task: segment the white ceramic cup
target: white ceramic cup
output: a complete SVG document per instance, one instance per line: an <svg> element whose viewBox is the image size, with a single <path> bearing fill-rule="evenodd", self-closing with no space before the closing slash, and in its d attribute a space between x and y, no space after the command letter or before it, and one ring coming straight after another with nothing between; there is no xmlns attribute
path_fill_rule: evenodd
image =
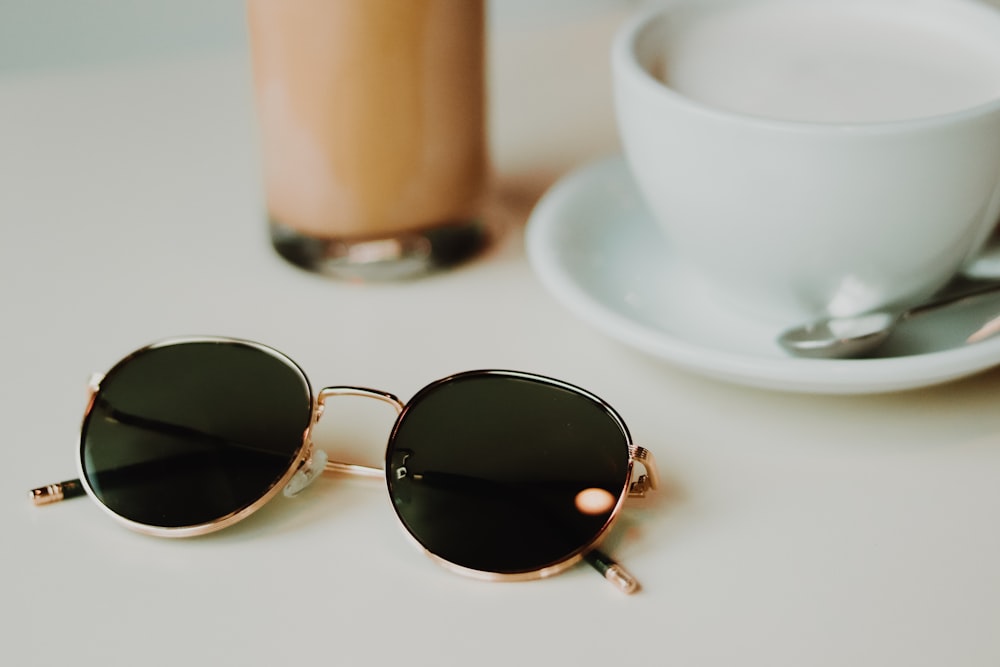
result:
<svg viewBox="0 0 1000 667"><path fill-rule="evenodd" d="M651 212L665 232L670 261L686 265L692 276L757 319L784 325L824 314L847 315L889 304L914 302L935 292L975 256L1000 216L1000 10L971 0L679 0L638 15L621 27L612 49L615 106L626 159ZM970 90L953 89L949 83L961 79ZM856 102L874 99L873 109Z"/></svg>

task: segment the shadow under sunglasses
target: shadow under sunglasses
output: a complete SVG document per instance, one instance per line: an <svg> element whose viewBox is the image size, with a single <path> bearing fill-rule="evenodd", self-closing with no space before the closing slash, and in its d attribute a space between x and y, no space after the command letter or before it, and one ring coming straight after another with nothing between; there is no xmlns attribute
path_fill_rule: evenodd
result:
<svg viewBox="0 0 1000 667"><path fill-rule="evenodd" d="M87 494L119 522L142 533L173 538L214 532L250 515L279 492L294 496L324 471L384 478L393 507L407 534L428 556L452 571L482 579L528 580L557 574L584 559L619 589L630 594L640 587L632 575L597 548L614 523L626 498L641 496L657 485L652 453L633 444L623 420L608 404L585 390L551 378L516 371L480 370L451 375L422 388L406 405L392 394L361 387L326 387L315 396L304 372L284 354L263 345L238 338L176 338L133 351L92 384L77 454L79 478L34 489L29 496L37 506ZM347 395L375 398L393 406L397 414L381 469L331 460L312 443L312 431L330 398ZM633 481L636 463L643 469Z"/></svg>

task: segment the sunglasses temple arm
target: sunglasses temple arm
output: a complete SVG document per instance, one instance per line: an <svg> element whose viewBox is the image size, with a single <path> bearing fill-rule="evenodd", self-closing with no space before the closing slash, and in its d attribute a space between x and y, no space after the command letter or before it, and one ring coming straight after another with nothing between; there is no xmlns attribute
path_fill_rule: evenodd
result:
<svg viewBox="0 0 1000 667"><path fill-rule="evenodd" d="M614 560L599 550L594 549L584 554L584 560L608 581L623 593L631 594L639 590L640 586L638 580L622 566Z"/></svg>
<svg viewBox="0 0 1000 667"><path fill-rule="evenodd" d="M83 485L79 479L73 479L51 484L31 489L28 494L29 500L36 506L42 506L59 502L68 499L86 495ZM384 471L379 468L329 461L320 469L324 471L368 477L384 477ZM313 479L309 478L302 486L306 486Z"/></svg>
<svg viewBox="0 0 1000 667"><path fill-rule="evenodd" d="M35 506L40 506L55 503L67 499L81 496L86 494L80 479L73 479L58 483L50 484L45 486L32 489L29 493L29 498Z"/></svg>

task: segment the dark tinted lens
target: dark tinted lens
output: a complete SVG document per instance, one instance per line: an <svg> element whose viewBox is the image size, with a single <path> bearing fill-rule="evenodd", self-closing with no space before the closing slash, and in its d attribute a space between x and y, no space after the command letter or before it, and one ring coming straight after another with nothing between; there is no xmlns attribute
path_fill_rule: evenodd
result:
<svg viewBox="0 0 1000 667"><path fill-rule="evenodd" d="M294 364L249 343L191 341L141 350L120 362L105 376L82 430L81 454L84 477L95 494L111 511L135 522L158 527L182 527L209 523L244 509L264 496L287 471L300 451L311 414L311 392L304 374Z"/></svg>
<svg viewBox="0 0 1000 667"><path fill-rule="evenodd" d="M592 541L604 530L626 485L629 461L629 437L623 423L607 406L580 392L536 377L497 373L470 373L437 383L421 391L407 406L395 428L386 459L388 483L395 510L411 534L431 552L455 564L479 571L510 573L533 571L562 561Z"/></svg>

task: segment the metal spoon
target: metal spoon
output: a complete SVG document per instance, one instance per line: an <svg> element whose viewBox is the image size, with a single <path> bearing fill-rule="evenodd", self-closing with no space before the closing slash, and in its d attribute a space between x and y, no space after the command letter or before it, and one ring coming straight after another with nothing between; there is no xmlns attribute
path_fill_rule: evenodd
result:
<svg viewBox="0 0 1000 667"><path fill-rule="evenodd" d="M991 282L975 289L949 293L918 306L902 311L889 310L875 311L855 316L826 318L790 329L782 333L777 339L780 346L794 356L817 358L849 358L859 356L874 349L884 342L899 323L917 316L970 299L1000 291L1000 282ZM969 337L968 342L974 342L998 332L995 319Z"/></svg>

